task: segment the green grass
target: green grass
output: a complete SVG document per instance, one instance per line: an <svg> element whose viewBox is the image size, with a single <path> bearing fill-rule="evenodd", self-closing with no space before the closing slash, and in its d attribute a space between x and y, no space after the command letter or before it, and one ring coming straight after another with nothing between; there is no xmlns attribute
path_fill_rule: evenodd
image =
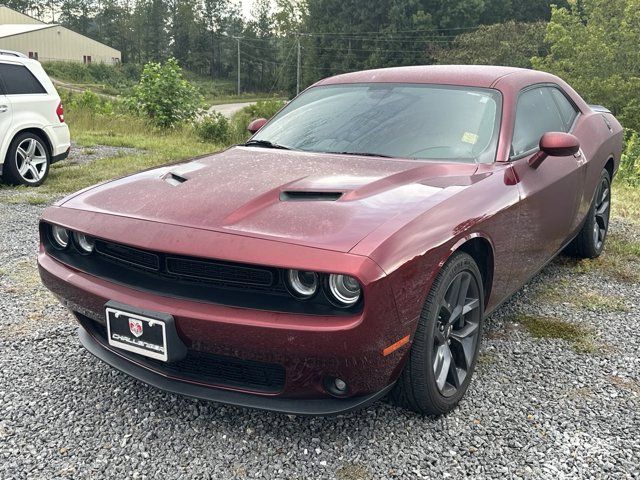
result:
<svg viewBox="0 0 640 480"><path fill-rule="evenodd" d="M612 207L612 215L615 217L621 218L636 225L640 225L640 187L635 187L618 182L614 182L613 188Z"/></svg>
<svg viewBox="0 0 640 480"><path fill-rule="evenodd" d="M570 280L566 278L562 278L555 282L542 285L535 294L536 301L546 303L568 303L576 307L594 311L619 312L628 312L630 308L623 297L612 295L604 295L592 290L585 288L576 288Z"/></svg>
<svg viewBox="0 0 640 480"><path fill-rule="evenodd" d="M570 343L574 350L580 353L595 353L598 349L591 330L587 328L551 317L538 316L519 314L513 320L522 325L534 338L543 339L560 339Z"/></svg>
<svg viewBox="0 0 640 480"><path fill-rule="evenodd" d="M613 231L607 236L604 252L600 257L593 259L578 259L565 257L561 257L557 260L565 265L570 267L575 273L582 274L598 273L607 275L622 283L640 283L640 242L630 239L619 233ZM630 223L636 228L640 227L640 223L636 224L630 219Z"/></svg>
<svg viewBox="0 0 640 480"><path fill-rule="evenodd" d="M45 183L36 190L28 188L2 187L13 189L14 193L6 200L13 203L41 204L50 202L52 197L71 193L91 185L156 166L187 159L200 155L220 150L224 146L202 142L195 134L190 126L169 130L158 130L142 119L127 115L92 115L85 112L70 112L67 117L73 139L78 144L85 147L100 145L137 148L139 153L95 160L87 164L80 165L61 162L52 166L49 177Z"/></svg>

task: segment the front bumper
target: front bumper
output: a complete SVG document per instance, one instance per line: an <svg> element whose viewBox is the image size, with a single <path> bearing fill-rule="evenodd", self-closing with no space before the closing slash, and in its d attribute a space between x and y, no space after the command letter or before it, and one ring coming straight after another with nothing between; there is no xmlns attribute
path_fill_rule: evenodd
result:
<svg viewBox="0 0 640 480"><path fill-rule="evenodd" d="M71 310L83 321L95 322L89 325L105 325L105 304L111 300L132 307L170 314L174 317L178 335L191 353L228 358L233 369L245 368L237 362L277 365L284 371L283 380L277 387L257 388L253 385L226 381L228 372L203 378L194 378L192 367L189 376L146 362L145 358L122 352L111 346L88 328L81 328L81 341L92 353L116 368L145 382L176 393L240 405L299 414L329 415L358 408L381 397L390 389L401 370L409 343L388 356L382 353L385 348L411 333L409 326L398 320L394 299L385 276L370 273L371 282L363 282L365 301L362 312L341 316L307 315L236 307L160 295L105 280L74 269L54 259L41 248L39 259L40 274L44 284ZM288 264L292 268L304 267L301 262L334 265L347 265L361 273L377 269L367 258L288 245L287 252L301 264ZM244 252L264 252L264 240L233 236L233 245ZM348 394L340 397L332 395L327 386L327 379L338 377L348 384ZM219 234L209 233L211 240L221 250L230 242ZM264 373L251 371L252 379ZM143 231L156 239L154 232Z"/></svg>
<svg viewBox="0 0 640 480"><path fill-rule="evenodd" d="M93 355L113 367L151 386L176 394L243 407L259 409L297 415L327 416L344 413L362 408L385 396L393 388L393 383L379 391L368 395L343 399L332 398L316 399L290 399L278 397L267 397L236 391L211 388L166 377L162 375L139 366L105 347L85 330L82 326L78 331L81 344Z"/></svg>

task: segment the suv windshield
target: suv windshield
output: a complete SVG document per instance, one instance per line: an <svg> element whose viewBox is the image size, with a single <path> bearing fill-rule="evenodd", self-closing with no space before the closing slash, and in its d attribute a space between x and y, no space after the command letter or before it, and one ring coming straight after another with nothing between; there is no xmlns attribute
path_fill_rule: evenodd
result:
<svg viewBox="0 0 640 480"><path fill-rule="evenodd" d="M292 101L252 138L251 143L257 146L284 148L313 152L356 154L414 159L437 159L470 162L492 162L495 158L500 116L501 97L499 91L488 89L421 84L386 84L345 84L313 87Z"/></svg>

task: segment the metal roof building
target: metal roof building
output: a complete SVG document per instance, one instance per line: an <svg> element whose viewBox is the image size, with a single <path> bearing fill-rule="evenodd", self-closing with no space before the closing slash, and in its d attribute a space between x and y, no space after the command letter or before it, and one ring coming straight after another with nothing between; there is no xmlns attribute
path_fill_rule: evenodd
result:
<svg viewBox="0 0 640 480"><path fill-rule="evenodd" d="M23 14L4 6L0 6L0 49L17 51L41 61L70 61L75 62L116 64L121 61L121 52L117 50L57 24L48 24Z"/></svg>

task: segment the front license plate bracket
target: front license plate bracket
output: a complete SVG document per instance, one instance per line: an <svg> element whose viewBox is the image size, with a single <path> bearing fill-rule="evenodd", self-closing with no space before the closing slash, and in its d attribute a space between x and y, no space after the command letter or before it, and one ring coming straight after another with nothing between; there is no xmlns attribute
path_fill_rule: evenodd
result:
<svg viewBox="0 0 640 480"><path fill-rule="evenodd" d="M116 348L166 362L175 362L185 358L187 351L186 346L178 336L173 315L139 308L113 301L105 303L105 313L107 325L108 343Z"/></svg>

